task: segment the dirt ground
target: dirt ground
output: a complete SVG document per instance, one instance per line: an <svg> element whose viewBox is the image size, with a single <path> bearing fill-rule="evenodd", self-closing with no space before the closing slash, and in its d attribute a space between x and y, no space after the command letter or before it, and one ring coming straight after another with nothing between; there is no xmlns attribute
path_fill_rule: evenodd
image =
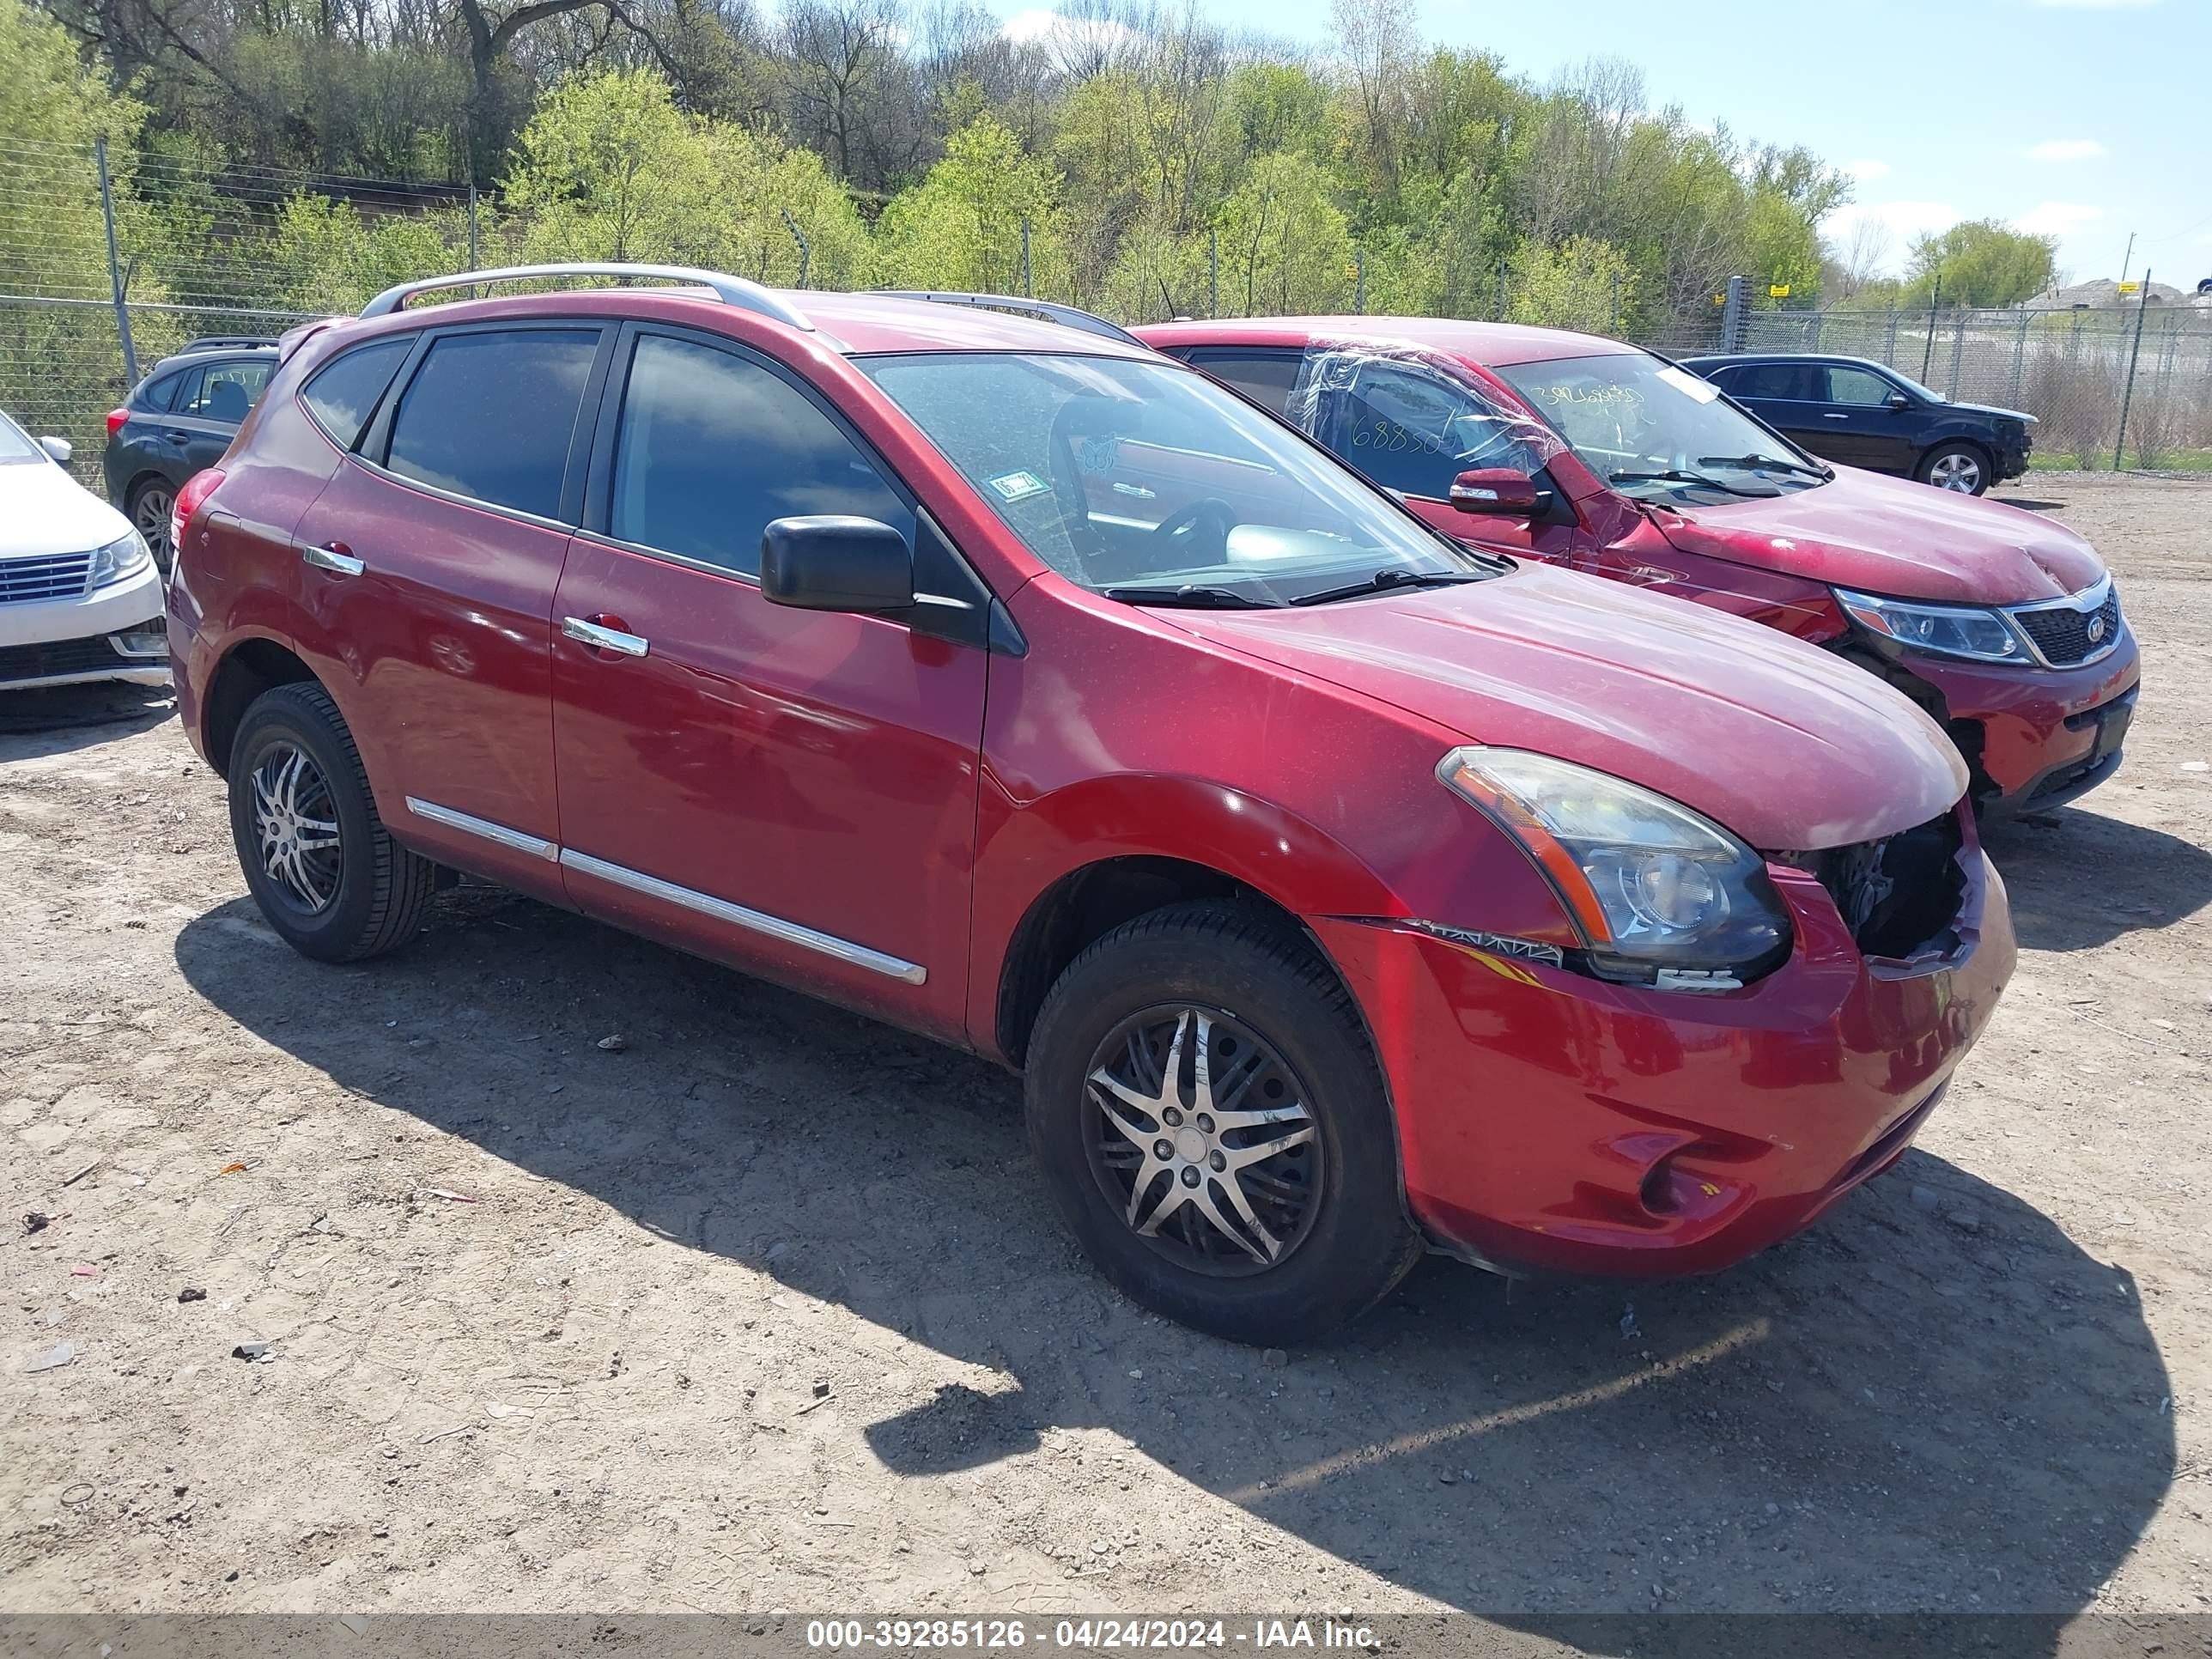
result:
<svg viewBox="0 0 2212 1659"><path fill-rule="evenodd" d="M1032 1186L1013 1079L969 1059L495 890L448 894L411 950L358 970L297 960L261 924L234 866L220 784L191 757L164 700L129 691L17 696L0 717L0 1089L7 1221L0 1251L0 1611L1118 1611L1462 1610L1539 1637L1589 1611L1869 1609L2212 1612L2212 483L2039 474L2007 496L2078 526L2115 566L2145 654L2146 690L2123 773L2098 794L1993 842L2016 908L2021 965L1994 1026L1907 1160L1805 1236L1727 1275L1668 1285L1515 1285L1433 1259L1342 1343L1278 1364L1143 1316L1093 1276Z"/></svg>

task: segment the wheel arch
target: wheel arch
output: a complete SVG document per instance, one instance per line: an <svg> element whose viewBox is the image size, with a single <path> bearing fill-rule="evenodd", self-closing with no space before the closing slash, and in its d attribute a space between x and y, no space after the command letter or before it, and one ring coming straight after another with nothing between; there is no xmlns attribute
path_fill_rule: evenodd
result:
<svg viewBox="0 0 2212 1659"><path fill-rule="evenodd" d="M266 635L252 635L238 640L224 654L211 674L203 703L202 723L203 751L211 767L228 778L233 742L244 714L257 698L277 685L301 682L323 684L304 660L282 641Z"/></svg>

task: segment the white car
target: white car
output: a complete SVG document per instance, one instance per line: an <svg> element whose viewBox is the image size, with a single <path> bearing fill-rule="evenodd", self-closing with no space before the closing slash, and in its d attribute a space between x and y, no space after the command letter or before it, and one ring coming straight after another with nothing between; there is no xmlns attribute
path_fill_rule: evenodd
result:
<svg viewBox="0 0 2212 1659"><path fill-rule="evenodd" d="M0 414L0 690L111 680L158 685L170 683L162 585L146 543L120 513L76 483L64 469L71 447L59 437L33 440L3 414Z"/></svg>

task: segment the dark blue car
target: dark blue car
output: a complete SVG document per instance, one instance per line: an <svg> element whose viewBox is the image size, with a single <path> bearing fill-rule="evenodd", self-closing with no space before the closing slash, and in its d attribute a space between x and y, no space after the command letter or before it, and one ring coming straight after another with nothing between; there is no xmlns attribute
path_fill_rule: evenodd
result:
<svg viewBox="0 0 2212 1659"><path fill-rule="evenodd" d="M189 477L221 459L278 362L276 341L240 337L215 337L191 341L181 352L160 362L106 418L107 442L102 462L109 497L144 538L165 574L171 562L170 514L176 492Z"/></svg>

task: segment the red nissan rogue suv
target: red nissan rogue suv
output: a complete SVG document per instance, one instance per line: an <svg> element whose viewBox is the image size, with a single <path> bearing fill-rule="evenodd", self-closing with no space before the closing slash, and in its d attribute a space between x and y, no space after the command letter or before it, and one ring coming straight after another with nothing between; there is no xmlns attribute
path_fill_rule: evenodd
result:
<svg viewBox="0 0 2212 1659"><path fill-rule="evenodd" d="M1352 317L1176 323L1139 329L1141 337L1289 417L1439 530L1462 539L1698 600L1819 643L1888 680L1946 726L1971 769L1973 797L1986 814L2056 806L2087 793L2117 770L2140 678L2138 653L2110 577L2089 544L2058 524L2012 507L1824 462L1805 453L1699 377L1638 349L1592 337L1541 329L1435 319Z"/></svg>
<svg viewBox="0 0 2212 1659"><path fill-rule="evenodd" d="M1880 681L1766 628L1443 538L1286 425L1094 318L1047 320L904 297L779 294L714 273L581 268L690 286L570 291L409 307L416 293L546 270L421 283L296 337L225 462L183 490L169 612L185 726L227 779L243 873L273 929L310 957L350 961L404 943L444 868L466 871L1021 1067L1037 1168L1082 1243L1115 1282L1153 1309L1247 1341L1310 1338L1373 1304L1426 1244L1492 1266L1654 1273L1717 1267L1785 1237L1899 1155L1986 1021L2014 960L2006 902L1963 805L1966 772L1939 727Z"/></svg>

